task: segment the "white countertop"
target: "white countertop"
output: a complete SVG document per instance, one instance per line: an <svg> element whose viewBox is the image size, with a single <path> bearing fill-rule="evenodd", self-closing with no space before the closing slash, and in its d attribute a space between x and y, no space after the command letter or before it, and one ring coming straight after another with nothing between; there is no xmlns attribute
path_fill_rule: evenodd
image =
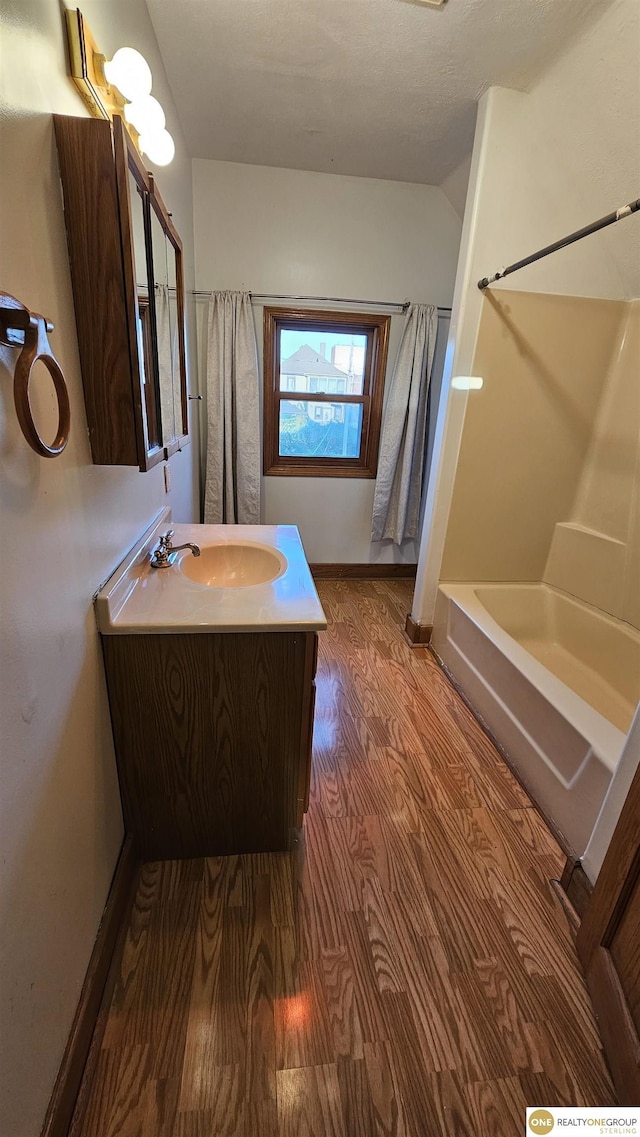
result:
<svg viewBox="0 0 640 1137"><path fill-rule="evenodd" d="M97 595L95 604L98 626L101 634L163 634L264 631L317 631L326 629L327 622L307 563L297 527L290 525L264 526L172 524L167 509L137 543ZM154 569L150 563L150 553L157 544L159 535L170 528L174 528L173 546L191 542L203 546L240 540L260 543L275 549L286 559L286 569L280 577L267 583L236 588L214 588L190 580L175 563L168 568ZM193 555L187 551L178 557Z"/></svg>

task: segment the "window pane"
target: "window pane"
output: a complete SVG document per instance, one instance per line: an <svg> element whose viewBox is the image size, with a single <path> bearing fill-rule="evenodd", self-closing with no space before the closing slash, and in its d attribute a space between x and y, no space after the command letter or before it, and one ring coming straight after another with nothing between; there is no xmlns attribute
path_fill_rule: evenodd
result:
<svg viewBox="0 0 640 1137"><path fill-rule="evenodd" d="M359 458L362 428L362 404L338 402L314 402L310 400L284 400L280 401L279 455L324 458Z"/></svg>
<svg viewBox="0 0 640 1137"><path fill-rule="evenodd" d="M367 338L365 334L334 331L329 327L326 331L280 328L280 391L314 392L333 394L363 394Z"/></svg>

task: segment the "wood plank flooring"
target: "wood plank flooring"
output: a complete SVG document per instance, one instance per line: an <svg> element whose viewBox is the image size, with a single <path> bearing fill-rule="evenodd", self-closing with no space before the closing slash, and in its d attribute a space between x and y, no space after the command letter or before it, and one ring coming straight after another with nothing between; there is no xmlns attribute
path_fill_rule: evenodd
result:
<svg viewBox="0 0 640 1137"><path fill-rule="evenodd" d="M318 588L330 623L320 647L310 809L293 852L145 865L84 1122L74 1127L74 1137L438 1137L514 1137L524 1132L525 1105L614 1105L615 1098L569 928L547 880L560 875L565 857L525 794L428 653L409 649L402 633L412 582L322 581Z"/></svg>

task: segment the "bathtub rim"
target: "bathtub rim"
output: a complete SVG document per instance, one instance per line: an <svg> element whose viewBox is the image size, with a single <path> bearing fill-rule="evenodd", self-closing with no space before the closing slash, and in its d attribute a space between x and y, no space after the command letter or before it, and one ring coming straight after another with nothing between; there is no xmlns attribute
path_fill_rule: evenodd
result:
<svg viewBox="0 0 640 1137"><path fill-rule="evenodd" d="M589 744L597 757L604 763L611 773L615 772L628 732L622 731L534 657L506 631L489 612L475 592L480 588L506 588L510 590L539 589L559 596L567 602L591 611L596 615L633 632L632 626L544 582L510 582L492 581L456 582L440 581L439 589L448 601L458 605L481 633L485 634L524 677L539 690L541 695ZM439 625L437 619L432 640L437 651L437 636L440 629L448 637L448 612L446 626Z"/></svg>

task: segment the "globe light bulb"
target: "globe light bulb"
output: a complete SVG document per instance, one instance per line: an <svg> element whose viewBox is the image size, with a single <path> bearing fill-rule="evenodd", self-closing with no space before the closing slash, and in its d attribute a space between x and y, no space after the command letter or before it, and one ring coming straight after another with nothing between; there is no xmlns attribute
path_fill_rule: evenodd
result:
<svg viewBox="0 0 640 1137"><path fill-rule="evenodd" d="M141 134L139 140L139 148L155 165L162 166L168 165L173 159L175 152L175 146L173 138L166 129L147 134Z"/></svg>
<svg viewBox="0 0 640 1137"><path fill-rule="evenodd" d="M150 95L152 84L152 76L149 66L143 56L137 50L127 47L117 50L112 60L104 62L104 73L109 84L116 87L124 98L133 102Z"/></svg>
<svg viewBox="0 0 640 1137"><path fill-rule="evenodd" d="M165 126L165 116L162 106L154 97L150 95L126 104L124 108L124 119L135 128L140 135L150 135L155 134L163 130Z"/></svg>

